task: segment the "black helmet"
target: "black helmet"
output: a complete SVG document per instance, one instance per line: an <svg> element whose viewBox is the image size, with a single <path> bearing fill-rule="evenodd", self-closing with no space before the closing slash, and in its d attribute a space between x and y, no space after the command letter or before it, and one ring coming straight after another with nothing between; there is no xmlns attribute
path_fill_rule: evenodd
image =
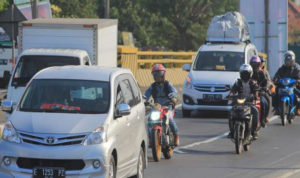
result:
<svg viewBox="0 0 300 178"><path fill-rule="evenodd" d="M290 50L288 51L284 54L284 62L286 67L292 67L294 65L295 61L295 55L293 51Z"/></svg>
<svg viewBox="0 0 300 178"><path fill-rule="evenodd" d="M252 78L253 71L251 65L247 64L243 64L243 66L242 64L239 71L240 73L240 77L243 81L247 81L250 80L251 76Z"/></svg>

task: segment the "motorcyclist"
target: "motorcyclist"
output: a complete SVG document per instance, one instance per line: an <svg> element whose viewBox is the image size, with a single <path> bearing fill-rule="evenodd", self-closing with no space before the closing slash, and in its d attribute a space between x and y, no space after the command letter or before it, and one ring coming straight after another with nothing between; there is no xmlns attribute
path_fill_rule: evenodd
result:
<svg viewBox="0 0 300 178"><path fill-rule="evenodd" d="M255 80L260 88L260 92L259 92L261 108L262 113L261 124L262 127L265 127L266 120L268 112L266 111L269 109L267 99L267 95L266 93L268 89L268 81L264 73L261 69L261 59L257 56L253 56L250 60L250 64L253 70L252 80Z"/></svg>
<svg viewBox="0 0 300 178"><path fill-rule="evenodd" d="M240 68L239 72L240 76L234 84L228 96L228 97L232 96L237 93L240 94L244 95L248 100L253 101L258 95L257 91L258 87L257 82L251 79L253 72L252 67L248 64L243 64ZM257 108L253 105L251 105L251 114L253 115L253 119L252 122L257 121L258 116L258 112ZM229 138L233 138L233 128L234 124L232 120L233 119L229 119L229 127L230 131L228 136ZM256 129L251 129L253 130L252 135L254 139L257 139L257 134ZM246 130L250 131L252 123L248 123L248 129ZM251 133L248 133L247 137L249 137Z"/></svg>
<svg viewBox="0 0 300 178"><path fill-rule="evenodd" d="M154 100L155 103L159 103L163 106L167 106L171 104L172 102L174 108L177 98L177 92L176 90L169 81L165 80L166 69L165 68L162 64L155 64L152 68L152 74L155 82L151 84L149 88L146 91L144 95L146 98L146 100L149 100L150 96L152 96ZM178 129L176 124L173 118L173 113L171 113L170 122L170 127L172 131L175 136L175 146L179 146L179 140ZM171 108L169 112L173 112Z"/></svg>
<svg viewBox="0 0 300 178"><path fill-rule="evenodd" d="M279 79L284 78L291 78L297 80L298 85L300 81L300 65L295 62L295 56L294 52L289 50L284 55L284 63L278 70L275 75L273 79L275 85L278 85ZM272 103L275 110L275 114L277 114L278 116L279 112L277 110L278 106L278 102L279 98L278 92L276 89L276 93L273 97ZM296 100L295 100L297 103L297 97L298 99L299 95L296 91ZM299 89L299 85L297 88ZM299 108L299 107L300 106L296 107ZM297 104L298 106L298 103Z"/></svg>

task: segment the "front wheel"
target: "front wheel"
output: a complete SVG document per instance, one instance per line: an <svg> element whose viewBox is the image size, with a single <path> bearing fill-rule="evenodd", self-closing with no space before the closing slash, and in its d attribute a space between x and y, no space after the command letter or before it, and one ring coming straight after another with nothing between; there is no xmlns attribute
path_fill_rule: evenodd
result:
<svg viewBox="0 0 300 178"><path fill-rule="evenodd" d="M137 174L134 176L130 178L142 178L144 177L145 161L145 157L144 157L145 155L143 149L144 148L141 148L138 160L137 170Z"/></svg>
<svg viewBox="0 0 300 178"><path fill-rule="evenodd" d="M237 124L235 128L234 134L236 135L234 135L235 141L235 149L237 154L241 154L242 150L242 142L241 133L242 129L240 124Z"/></svg>
<svg viewBox="0 0 300 178"><path fill-rule="evenodd" d="M287 107L285 102L282 102L282 106L280 107L282 107L282 111L280 115L281 119L281 123L284 127L286 125L287 119Z"/></svg>
<svg viewBox="0 0 300 178"><path fill-rule="evenodd" d="M161 158L161 144L160 142L161 138L159 134L159 130L154 129L153 128L151 137L152 141L151 142L152 146L151 144L152 149L152 153L154 161L159 162Z"/></svg>
<svg viewBox="0 0 300 178"><path fill-rule="evenodd" d="M173 154L173 149L170 147L166 147L168 148L164 148L162 151L165 158L166 159L171 159L171 158Z"/></svg>

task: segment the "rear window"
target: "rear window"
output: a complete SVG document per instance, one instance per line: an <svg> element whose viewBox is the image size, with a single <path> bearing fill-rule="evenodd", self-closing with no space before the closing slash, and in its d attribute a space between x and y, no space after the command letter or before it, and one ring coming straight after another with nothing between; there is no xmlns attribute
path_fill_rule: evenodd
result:
<svg viewBox="0 0 300 178"><path fill-rule="evenodd" d="M39 71L45 68L54 66L75 65L80 65L80 59L76 57L60 56L39 56L33 55L35 56L31 56L27 55L29 56L23 56L21 57L19 62L18 63L14 74L13 77L12 85L15 86L25 86L32 77Z"/></svg>

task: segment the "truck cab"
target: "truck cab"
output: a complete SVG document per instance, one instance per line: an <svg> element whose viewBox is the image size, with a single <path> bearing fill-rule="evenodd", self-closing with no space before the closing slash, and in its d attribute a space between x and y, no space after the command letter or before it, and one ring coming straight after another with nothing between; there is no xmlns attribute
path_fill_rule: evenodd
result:
<svg viewBox="0 0 300 178"><path fill-rule="evenodd" d="M236 79L239 78L239 69L242 64L249 63L251 57L258 54L256 48L252 43L209 43L201 46L191 66L187 65L184 66L184 70L189 71L188 77L185 81L183 90L182 111L184 116L189 116L192 110L210 110L229 111L231 107L225 98L229 93L229 87L233 85Z"/></svg>
<svg viewBox="0 0 300 178"><path fill-rule="evenodd" d="M77 65L85 66L90 66L91 62L88 55L86 51L82 50L66 49L27 49L22 52L18 57L17 61L16 66L13 71L9 83L8 87L7 100L11 101L13 104L15 106L21 97L27 84L36 73L45 68L54 66Z"/></svg>

